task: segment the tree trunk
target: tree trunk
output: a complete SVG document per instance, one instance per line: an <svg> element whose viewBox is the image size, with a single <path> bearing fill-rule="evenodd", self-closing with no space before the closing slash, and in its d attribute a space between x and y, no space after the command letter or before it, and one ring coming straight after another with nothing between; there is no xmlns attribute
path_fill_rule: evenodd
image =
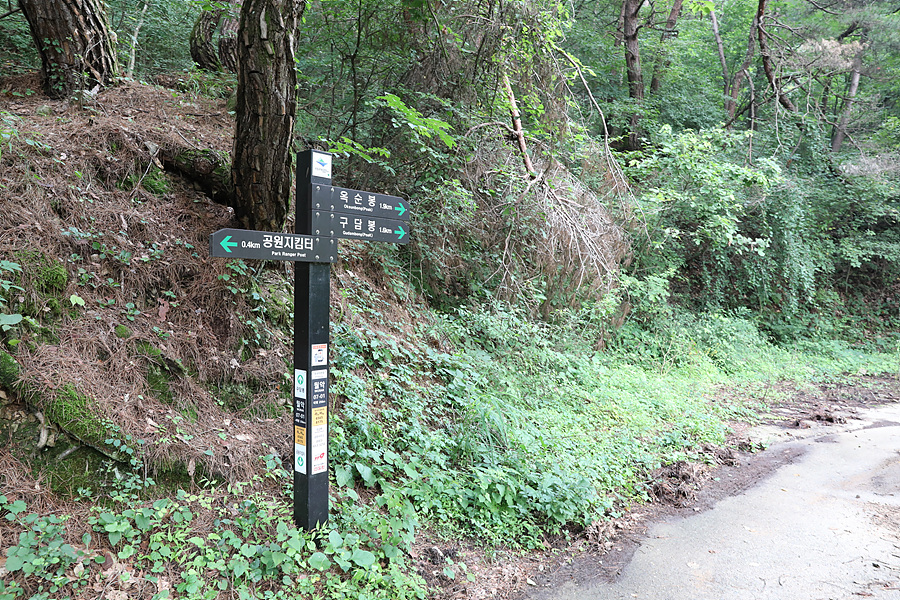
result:
<svg viewBox="0 0 900 600"><path fill-rule="evenodd" d="M623 17L623 42L625 49L626 72L630 96L637 105L630 121L630 130L627 145L629 150L636 150L640 148L640 137L638 108L644 98L644 91L638 37L640 27L638 15L644 0L624 0L622 13Z"/></svg>
<svg viewBox="0 0 900 600"><path fill-rule="evenodd" d="M129 78L133 77L134 70L138 45L139 32L143 24L150 2L150 0L144 0L142 8L131 37L131 48L127 65L125 72L125 77Z"/></svg>
<svg viewBox="0 0 900 600"><path fill-rule="evenodd" d="M44 91L51 97L58 98L69 96L79 89L88 89L109 84L118 73L115 50L103 5L100 0L20 0L20 6L27 21L41 59Z"/></svg>
<svg viewBox="0 0 900 600"><path fill-rule="evenodd" d="M305 0L244 0L241 11L237 49L238 81L236 110L237 120L233 155L232 172L235 194L235 215L242 228L280 231L287 214L291 194L292 138L296 109L295 32L305 8Z"/></svg>
<svg viewBox="0 0 900 600"><path fill-rule="evenodd" d="M839 152L847 133L847 126L859 86L862 64L863 48L854 57L851 69L851 77L846 100L839 123L834 133L831 144L831 148L832 152Z"/></svg>
<svg viewBox="0 0 900 600"><path fill-rule="evenodd" d="M737 101L743 82L745 78L750 81L749 71L755 51L758 24L757 17L754 16L751 26L745 58L739 69L735 72L734 77L730 84L729 89L730 99L726 99L725 107L728 113L728 120L729 124L734 120L737 105Z"/></svg>
<svg viewBox="0 0 900 600"><path fill-rule="evenodd" d="M767 34L764 27L764 20L766 5L768 0L759 0L756 22L760 53L764 71L771 87L781 105L790 112L797 112L797 108L789 98L784 94L779 81L775 74L770 51L767 41Z"/></svg>
<svg viewBox="0 0 900 600"><path fill-rule="evenodd" d="M718 54L722 70L723 82L723 95L727 96L730 95L730 86L731 82L722 39L719 30L717 18L713 8L710 13L711 22L715 40L717 45Z"/></svg>
<svg viewBox="0 0 900 600"><path fill-rule="evenodd" d="M222 67L230 72L237 73L237 38L239 22L237 18L228 17L223 20L220 30L220 36L218 42L218 49L219 57Z"/></svg>
<svg viewBox="0 0 900 600"><path fill-rule="evenodd" d="M219 71L221 67L215 45L212 40L224 12L220 9L202 12L195 23L190 36L189 43L191 57L199 68L206 71Z"/></svg>
<svg viewBox="0 0 900 600"><path fill-rule="evenodd" d="M669 66L670 62L666 57L666 52L665 45L668 40L677 36L676 24L682 8L683 0L675 0L672 7L666 22L665 30L661 34L661 48L660 53L655 64L650 86L650 91L655 94L658 91L661 84L661 73Z"/></svg>

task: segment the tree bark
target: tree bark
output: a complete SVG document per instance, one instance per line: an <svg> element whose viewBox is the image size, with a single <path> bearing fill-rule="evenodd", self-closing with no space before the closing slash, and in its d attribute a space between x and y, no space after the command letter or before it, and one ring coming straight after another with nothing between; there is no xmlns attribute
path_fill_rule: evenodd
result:
<svg viewBox="0 0 900 600"><path fill-rule="evenodd" d="M755 52L758 22L756 16L754 16L751 26L748 40L747 51L743 62L739 69L735 72L734 77L730 84L729 91L730 99L727 99L725 107L728 113L728 122L734 121L738 98L745 77L749 81L749 71Z"/></svg>
<svg viewBox="0 0 900 600"><path fill-rule="evenodd" d="M118 68L114 44L103 5L100 0L20 0L20 5L28 24L42 62L43 88L48 95L55 98L67 97L80 89L91 89L97 86L106 86L118 75Z"/></svg>
<svg viewBox="0 0 900 600"><path fill-rule="evenodd" d="M129 78L133 77L134 70L138 45L139 31L143 25L147 10L151 0L143 0L143 6L131 37L131 48L127 65L125 72L125 77Z"/></svg>
<svg viewBox="0 0 900 600"><path fill-rule="evenodd" d="M529 155L518 109L516 99L506 72L504 71L502 75L502 82L507 95L510 106L510 112L513 126L513 130L521 153L526 170L530 178L534 179L537 175Z"/></svg>
<svg viewBox="0 0 900 600"><path fill-rule="evenodd" d="M235 193L235 217L243 228L280 231L287 214L291 194L292 138L296 109L295 32L306 5L304 0L244 0L241 11L237 49L238 83L236 110L237 118L232 167L232 177Z"/></svg>
<svg viewBox="0 0 900 600"><path fill-rule="evenodd" d="M189 41L190 54L196 65L201 69L207 71L219 71L221 67L215 45L213 44L212 39L220 22L223 12L220 8L216 10L203 11L198 18L192 30Z"/></svg>
<svg viewBox="0 0 900 600"><path fill-rule="evenodd" d="M638 35L640 27L638 15L644 0L624 0L622 13L623 19L623 42L625 50L626 73L630 97L640 106L644 98L644 91ZM627 143L628 149L635 150L640 148L639 114L636 106L636 111L632 114L630 122L630 130Z"/></svg>
<svg viewBox="0 0 900 600"><path fill-rule="evenodd" d="M722 39L719 30L717 19L714 8L710 13L711 22L715 40L717 45L718 54L722 70L723 82L723 94L727 97L730 93L730 86L731 82Z"/></svg>
<svg viewBox="0 0 900 600"><path fill-rule="evenodd" d="M219 57L222 67L230 72L237 73L237 39L239 23L238 18L226 17L223 21L220 30L220 36L218 42L218 49Z"/></svg>
<svg viewBox="0 0 900 600"><path fill-rule="evenodd" d="M831 147L832 152L839 152L847 133L847 126L858 90L860 80L863 54L864 50L860 49L854 57L851 68L851 77L848 91L845 103L840 120L832 138Z"/></svg>
<svg viewBox="0 0 900 600"><path fill-rule="evenodd" d="M669 14L666 23L665 29L661 34L661 50L654 67L650 85L650 92L655 94L660 88L662 72L669 66L670 62L666 56L665 44L670 39L677 36L676 26L678 18L682 9L683 0L675 0Z"/></svg>
<svg viewBox="0 0 900 600"><path fill-rule="evenodd" d="M759 0L756 20L757 26L757 32L761 58L765 74L780 104L791 113L797 112L797 108L789 98L784 94L779 81L775 74L772 63L771 54L767 41L767 34L764 27L764 20L766 5L768 0Z"/></svg>

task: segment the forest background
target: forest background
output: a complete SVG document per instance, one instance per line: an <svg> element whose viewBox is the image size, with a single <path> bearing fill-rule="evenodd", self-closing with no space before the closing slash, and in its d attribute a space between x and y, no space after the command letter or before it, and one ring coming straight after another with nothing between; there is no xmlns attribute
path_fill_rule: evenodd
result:
<svg viewBox="0 0 900 600"><path fill-rule="evenodd" d="M315 534L296 530L289 519L292 277L285 265L208 258L208 234L248 218L228 190L241 99L239 2L136 0L81 3L111 31L108 79L77 68L71 81L38 75L53 44L34 39L20 6L8 0L0 20L0 299L2 420L9 450L2 454L1 598L96 597L97 592L159 598L417 597L489 594L503 557L556 548L653 497L653 472L677 461L713 462L734 421L752 421L778 398L776 381L815 384L900 369L898 178L900 174L900 3L862 0L592 1L254 1L264 8L292 5L296 103L288 148L333 151L338 184L399 195L410 200L412 243L403 247L343 241L332 294L332 522ZM288 183L282 213L259 218L293 231Z"/></svg>

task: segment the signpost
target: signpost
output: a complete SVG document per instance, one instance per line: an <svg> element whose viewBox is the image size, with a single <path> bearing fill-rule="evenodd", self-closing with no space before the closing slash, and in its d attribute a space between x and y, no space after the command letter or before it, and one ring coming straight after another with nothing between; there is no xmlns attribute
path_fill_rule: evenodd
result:
<svg viewBox="0 0 900 600"><path fill-rule="evenodd" d="M211 234L210 253L216 257L295 261L294 312L293 438L294 520L298 526L310 531L328 520L328 396L329 374L328 348L329 338L330 263L337 261L337 238L405 244L409 241L409 205L400 197L331 186L332 155L309 149L298 156L295 234L287 234L234 229L223 229Z"/></svg>

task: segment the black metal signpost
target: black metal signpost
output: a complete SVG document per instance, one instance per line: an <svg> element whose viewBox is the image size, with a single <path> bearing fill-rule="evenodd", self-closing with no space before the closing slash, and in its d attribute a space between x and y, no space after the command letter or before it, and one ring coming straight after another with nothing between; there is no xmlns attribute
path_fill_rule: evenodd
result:
<svg viewBox="0 0 900 600"><path fill-rule="evenodd" d="M306 530L312 530L328 520L328 415L330 263L337 261L337 238L405 244L409 239L409 206L399 197L331 186L332 155L309 149L298 156L295 235L224 228L212 234L210 240L210 254L216 257L295 261L294 315L293 434L294 448L293 475L295 524Z"/></svg>

